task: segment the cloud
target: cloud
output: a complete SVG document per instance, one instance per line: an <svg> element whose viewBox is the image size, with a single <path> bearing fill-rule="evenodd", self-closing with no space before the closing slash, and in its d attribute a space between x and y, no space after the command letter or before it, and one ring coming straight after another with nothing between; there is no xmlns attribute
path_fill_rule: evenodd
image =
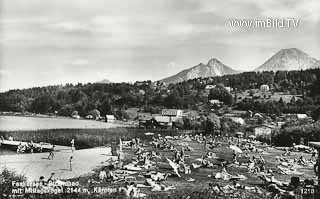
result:
<svg viewBox="0 0 320 199"><path fill-rule="evenodd" d="M76 59L74 60L73 60L69 63L70 65L79 66L85 66L90 64L89 60L85 59Z"/></svg>
<svg viewBox="0 0 320 199"><path fill-rule="evenodd" d="M14 0L3 0L0 22L1 29L0 42L0 48L3 59L1 65L21 67L24 73L15 73L12 68L8 69L13 73L2 78L6 85L18 85L33 81L45 83L52 81L50 75L43 78L32 78L41 71L51 71L47 74L53 74L56 82L65 82L69 80L103 77L116 81L157 78L161 78L184 69L201 61L214 57L220 58L231 66L255 66L265 60L266 54L288 46L300 48L313 55L319 56L320 48L319 3L315 0L302 1L284 0L224 0L181 0L177 1L167 0L156 1L140 0L131 0L124 3L117 0L68 0L30 0L26 1ZM285 30L280 30L233 28L229 26L228 20L236 18L247 18L254 19L268 17L274 18L291 17L301 19L302 26L295 29ZM101 72L100 76L96 71Z"/></svg>
<svg viewBox="0 0 320 199"><path fill-rule="evenodd" d="M0 69L0 76L9 76L11 74L10 71L2 69Z"/></svg>
<svg viewBox="0 0 320 199"><path fill-rule="evenodd" d="M90 33L92 30L92 28L87 24L79 22L73 21L62 21L60 22L54 23L46 25L44 27L49 30L54 32L69 33Z"/></svg>
<svg viewBox="0 0 320 199"><path fill-rule="evenodd" d="M276 0L264 1L245 0L245 1L250 2L259 8L260 10L261 15L265 17L282 18L291 17L303 19L306 22L315 23L319 22L320 18L320 2L316 0L301 1L289 0L284 0L280 1Z"/></svg>

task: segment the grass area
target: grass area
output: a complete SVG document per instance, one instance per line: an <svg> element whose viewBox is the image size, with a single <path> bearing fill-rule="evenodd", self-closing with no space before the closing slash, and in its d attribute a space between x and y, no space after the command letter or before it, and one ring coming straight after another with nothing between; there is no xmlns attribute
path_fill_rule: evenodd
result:
<svg viewBox="0 0 320 199"><path fill-rule="evenodd" d="M208 175L215 176L216 173L221 171L221 162L215 159L210 159L214 164L214 168L201 168L192 170L192 174L181 174L182 178L174 177L168 177L167 180L162 183L168 186L172 185L176 187L176 190L164 192L151 192L150 188L140 188L142 192L147 194L149 198L229 198L270 198L270 193L264 189L264 184L262 180L258 178L258 174L248 173L246 168L242 168L231 166L227 169L228 173L235 175L240 173L248 178L244 181L239 181L240 185L245 185L251 187L259 187L260 192L251 191L239 189L229 194L218 194L210 188L209 184L217 184L222 187L226 185L231 185L232 182L213 178ZM194 151L186 151L186 156L185 160L188 165L196 161L195 159L200 158L208 151L214 152L218 157L228 162L232 162L232 151L226 144L212 149L213 150L204 149L203 145L193 141L186 142ZM289 182L293 175L283 175L277 167L280 164L276 162L276 156L280 156L285 152L273 148L267 149L267 154L247 153L251 156L259 157L260 155L266 160L266 169L272 169L275 178L282 181ZM172 159L173 153L169 150L157 150L148 144L146 144L145 150L156 150L161 155L161 159L156 160L156 168L152 169L163 173L173 173L165 158L167 157ZM305 173L300 176L300 180L315 178L314 172L312 167L297 166L297 171ZM135 156L134 151L128 148L125 152L124 163L126 164L132 161ZM301 154L308 159L312 156L309 154L292 152L288 158L292 159L299 158ZM133 175L138 179L134 183L143 184L146 178L140 175L141 173ZM124 186L124 184L107 183L102 186ZM243 156L239 158L239 163L245 163L249 160ZM180 150L179 141L175 140L171 142ZM191 178L196 180L192 182L187 181Z"/></svg>
<svg viewBox="0 0 320 199"><path fill-rule="evenodd" d="M177 177L169 177L162 183L167 186L173 185L177 189L168 191L152 192L150 188L139 188L141 192L147 194L147 198L157 199L164 198L198 199L203 198L214 198L218 199L233 198L253 198L262 199L271 198L270 192L265 189L265 185L262 180L258 178L258 174L248 173L246 168L242 168L234 166L227 167L227 172L234 175L241 174L247 177L247 180L237 182L248 187L257 187L258 191L252 190L238 189L228 192L217 192L210 185L223 187L229 185L233 182L220 179L216 179L208 175L215 176L216 173L221 171L221 159L227 162L232 162L233 153L226 143L211 149L204 149L204 145L195 141L172 140L171 142L177 149L181 148L183 143L186 143L194 150L190 151L185 151L186 155L185 162L189 165L194 162L198 158L200 158L208 151L215 153L219 159L212 158L211 161L214 165L213 168L205 168L193 169L191 174L181 174L181 178ZM159 153L161 157L160 159L155 159L155 163L156 167L149 170L144 170L130 176L136 177L135 184L144 184L146 179L143 174L151 170L166 173L174 173L168 164L166 158L172 159L173 155L172 151L165 149L156 149L147 142L149 141L143 141L145 151L155 151ZM292 175L282 175L277 167L280 164L276 162L276 156L280 156L285 152L272 148L267 148L261 146L258 148L265 148L268 153L262 154L258 154L250 151L247 155L258 157L261 155L266 161L266 169L272 169L276 179L287 182L291 179ZM126 187L126 182L100 182L98 178L99 172L102 168L97 168L94 174L90 174L76 178L71 180L80 182L81 188L87 188L91 190L93 186L112 188ZM118 192L111 194L99 194L91 193L90 195L84 194L48 195L38 196L38 198L90 198L94 199L107 198L125 198L124 194ZM313 171L312 166L303 167L298 165L296 169L304 174L300 176L300 180L315 178ZM124 148L124 164L130 163L136 156L133 149ZM287 158L291 159L298 158L302 155L308 159L312 156L310 154L293 152ZM247 163L249 159L243 156L238 159L240 163ZM90 184L89 181L95 181L95 184ZM195 180L191 182L187 180L191 178Z"/></svg>

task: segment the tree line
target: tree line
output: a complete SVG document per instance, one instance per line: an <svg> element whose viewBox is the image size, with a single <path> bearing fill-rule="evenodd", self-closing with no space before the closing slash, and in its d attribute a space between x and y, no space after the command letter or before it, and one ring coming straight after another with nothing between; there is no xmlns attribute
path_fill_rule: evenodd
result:
<svg viewBox="0 0 320 199"><path fill-rule="evenodd" d="M56 86L37 87L26 89L11 90L6 92L0 93L0 111L28 112L45 114L54 113L64 116L70 116L73 111L77 111L80 116L85 116L91 111L96 109L100 111L101 115L112 114L131 107L139 107L144 111L153 112L157 112L163 108L172 108L191 109L198 110L201 103L207 103L209 99L217 99L229 106L234 106L239 109L256 111L275 114L297 112L310 112L317 117L319 116L320 94L320 69L312 69L303 71L254 72L247 72L239 74L205 78L199 78L190 80L176 84L172 84L165 86L159 82L156 86L150 81L146 81L142 84L116 83L105 84L99 83L55 85ZM274 92L283 92L295 95L300 95L303 97L295 102L285 103L282 101L260 101L249 99L242 100L240 103L233 99L236 93L246 90L259 88L264 84L269 85ZM226 92L221 86L213 89L209 92L209 96L204 94L205 88L207 84L228 86L233 89L233 93Z"/></svg>

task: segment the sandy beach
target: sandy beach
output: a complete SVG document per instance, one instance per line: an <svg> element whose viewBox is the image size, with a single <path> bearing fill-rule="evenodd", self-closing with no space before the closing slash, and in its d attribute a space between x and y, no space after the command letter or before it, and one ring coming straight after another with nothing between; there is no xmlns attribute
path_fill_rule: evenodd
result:
<svg viewBox="0 0 320 199"><path fill-rule="evenodd" d="M81 176L90 173L95 168L101 165L110 158L117 158L111 155L111 148L107 147L102 147L72 151L68 147L63 148L56 152L54 158L49 160L48 157L48 153L21 154L19 155L6 155L0 156L0 169L7 168L14 170L18 173L26 176L28 180L38 180L40 176L45 176L43 177L48 178L53 171L56 178L61 179L68 179ZM70 171L70 164L69 160L71 156L73 156L72 165L72 171Z"/></svg>

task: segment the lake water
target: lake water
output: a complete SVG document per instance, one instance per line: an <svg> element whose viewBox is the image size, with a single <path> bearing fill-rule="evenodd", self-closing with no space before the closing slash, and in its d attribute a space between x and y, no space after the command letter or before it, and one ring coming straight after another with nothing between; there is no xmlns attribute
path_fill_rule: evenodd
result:
<svg viewBox="0 0 320 199"><path fill-rule="evenodd" d="M110 128L120 126L117 124L115 124L97 121L91 120L87 120L67 118L62 118L40 117L17 116L0 116L0 131L21 130L26 130L49 129L62 129L71 128L75 129L96 128Z"/></svg>

